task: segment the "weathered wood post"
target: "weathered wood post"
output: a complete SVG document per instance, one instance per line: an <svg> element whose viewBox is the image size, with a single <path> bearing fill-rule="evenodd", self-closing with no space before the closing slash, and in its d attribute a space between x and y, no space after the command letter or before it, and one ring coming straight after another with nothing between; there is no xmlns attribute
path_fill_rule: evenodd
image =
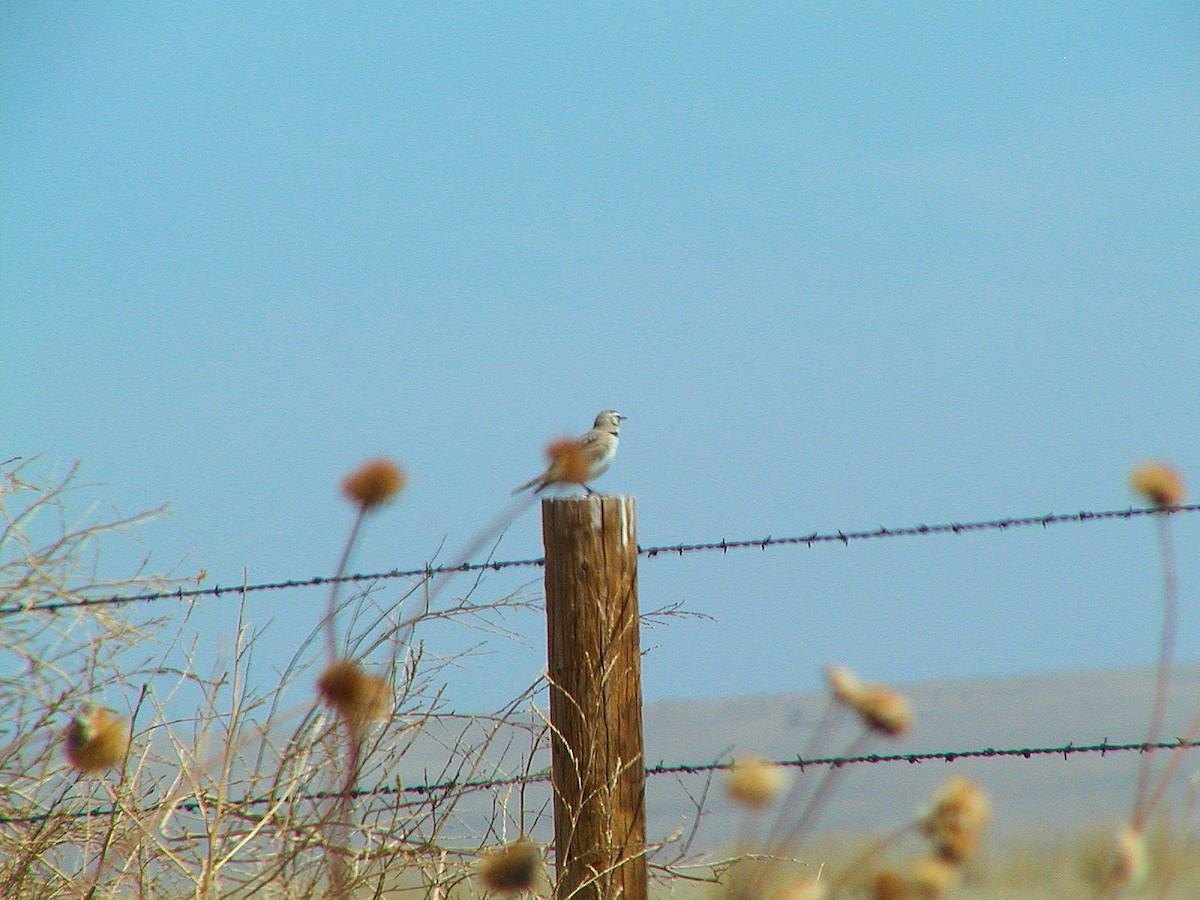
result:
<svg viewBox="0 0 1200 900"><path fill-rule="evenodd" d="M555 836L559 900L644 900L648 896L645 850L645 790L637 578L636 506L633 496L592 496L542 500L552 740Z"/></svg>

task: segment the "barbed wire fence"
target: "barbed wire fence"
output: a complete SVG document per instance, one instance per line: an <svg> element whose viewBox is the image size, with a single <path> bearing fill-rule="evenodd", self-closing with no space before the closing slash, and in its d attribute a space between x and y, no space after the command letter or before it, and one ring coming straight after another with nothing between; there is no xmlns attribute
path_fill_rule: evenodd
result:
<svg viewBox="0 0 1200 900"><path fill-rule="evenodd" d="M966 759L1023 758L1061 756L1064 760L1078 754L1143 753L1156 751L1200 748L1200 741L1190 742L1180 739L1171 742L1110 743L1106 740L1098 744L1013 748L987 748L967 750L815 757L806 759L801 757L773 760L772 765L803 771L808 768L882 764L903 762L912 765L935 761L950 763ZM356 799L407 795L426 796L438 794L466 793L550 782L550 770L540 771L511 777L464 780L452 780L404 786L389 784L351 790L350 795ZM239 799L225 798L223 802L231 807L246 808L280 803L282 799L294 803L338 799L345 796L345 791L318 791L301 793L287 797L273 796L248 797ZM131 812L127 808L99 807L94 809L71 812L52 812L15 816L0 816L0 825L34 823L58 817L75 818L98 818ZM733 763L719 760L700 764L660 764L644 768L646 778L664 775L700 775L728 770ZM196 812L202 808L197 800L185 800L172 804L174 809ZM164 807L151 805L136 811L140 814L161 813Z"/></svg>
<svg viewBox="0 0 1200 900"><path fill-rule="evenodd" d="M744 550L840 544L896 538L955 535L1117 520L1200 512L1200 503L1169 508L1130 508L1001 518L855 530L817 531L800 535L638 546L638 556L646 558ZM545 566L545 559L540 557L432 566L345 575L339 578L316 576L227 587L220 586L77 598L24 605L0 605L0 617L23 614L56 613L92 607L240 596L251 593L319 587L337 583L372 583L394 579L425 578L462 572L482 572ZM951 763L967 759L1024 759L1119 754L1190 750L1200 747L1200 740L1110 743L1107 738L1098 744L944 750L913 753L873 753L857 755L777 759L775 765L798 769L905 763L913 765L931 762ZM549 769L514 776L442 781L405 785L396 782L352 790L353 798L430 798L550 782ZM0 816L0 826L37 823L53 819L105 818L129 812L151 814L174 810L203 813L203 799L175 799L134 809L117 805L75 810L52 810ZM342 799L345 790L300 792L283 796L249 796L221 799L230 808L249 810L260 806ZM697 764L662 763L644 768L646 777L707 775L727 769L731 762L718 759Z"/></svg>
<svg viewBox="0 0 1200 900"><path fill-rule="evenodd" d="M713 541L639 547L638 556L653 558L667 554L680 556L695 553L789 546L806 546L897 538L1000 531L1038 526L1044 529L1062 524L1131 519L1156 515L1172 515L1200 511L1200 503L1165 508L1157 507L1061 513L891 528L883 526L868 530L814 532L806 535ZM425 565L419 568L397 569L372 573L352 573L340 577L316 576L227 587L220 586L95 597L47 602L25 606L14 604L0 605L0 617L30 612L59 612L75 608L242 595L252 593L325 586L337 583L367 583L396 579L424 577L462 572L481 572L544 566L544 557L537 557L443 566Z"/></svg>

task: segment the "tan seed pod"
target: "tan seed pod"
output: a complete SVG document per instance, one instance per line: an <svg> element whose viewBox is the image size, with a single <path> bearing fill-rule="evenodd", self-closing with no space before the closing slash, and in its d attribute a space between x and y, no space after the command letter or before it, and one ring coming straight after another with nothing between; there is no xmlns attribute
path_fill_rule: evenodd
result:
<svg viewBox="0 0 1200 900"><path fill-rule="evenodd" d="M912 896L918 900L940 900L956 887L960 878L960 870L958 866L938 856L921 858L913 864L909 883Z"/></svg>
<svg viewBox="0 0 1200 900"><path fill-rule="evenodd" d="M908 700L901 694L888 686L863 682L852 671L841 665L831 665L826 668L826 680L835 699L855 711L867 727L892 737L900 736L910 727L912 720L912 711Z"/></svg>
<svg viewBox="0 0 1200 900"><path fill-rule="evenodd" d="M883 685L866 685L860 695L858 703L854 708L867 726L890 737L898 737L908 730L912 722L912 713L910 704L903 695L891 688Z"/></svg>
<svg viewBox="0 0 1200 900"><path fill-rule="evenodd" d="M479 880L487 890L497 893L512 894L533 889L542 867L542 856L537 847L529 840L523 838L481 857L477 866Z"/></svg>
<svg viewBox="0 0 1200 900"><path fill-rule="evenodd" d="M935 852L938 856L949 863L956 865L962 865L977 851L982 841L981 832L956 829L949 829L937 835L932 841Z"/></svg>
<svg viewBox="0 0 1200 900"><path fill-rule="evenodd" d="M342 485L344 494L365 511L375 508L396 496L404 488L407 479L403 470L393 463L384 459L374 459L365 463L345 478Z"/></svg>
<svg viewBox="0 0 1200 900"><path fill-rule="evenodd" d="M928 810L920 819L920 829L929 838L938 854L948 861L960 864L973 854L980 842L981 833L991 816L991 807L986 794L976 783L968 779L956 776L949 779L934 798Z"/></svg>
<svg viewBox="0 0 1200 900"><path fill-rule="evenodd" d="M1138 465L1132 471L1130 477L1130 487L1137 493L1141 495L1152 505L1167 508L1181 505L1186 497L1186 489L1182 476L1175 468L1165 462L1152 462Z"/></svg>
<svg viewBox="0 0 1200 900"><path fill-rule="evenodd" d="M750 809L760 809L770 804L782 788L786 779L785 773L781 767L756 756L746 756L734 760L727 773L725 788L727 796L732 800Z"/></svg>
<svg viewBox="0 0 1200 900"><path fill-rule="evenodd" d="M910 896L906 882L901 874L893 870L885 870L876 877L873 887L872 900L909 900Z"/></svg>
<svg viewBox="0 0 1200 900"><path fill-rule="evenodd" d="M1110 872L1107 887L1111 889L1133 887L1141 883L1145 878L1150 864L1144 834L1138 829L1128 826L1121 829L1117 834L1113 846Z"/></svg>
<svg viewBox="0 0 1200 900"><path fill-rule="evenodd" d="M864 683L850 670L844 666L832 664L827 666L825 672L827 683L834 697L840 702L848 706L853 706L861 692Z"/></svg>
<svg viewBox="0 0 1200 900"><path fill-rule="evenodd" d="M828 895L823 885L807 877L803 877L785 881L777 890L770 895L772 900L826 900Z"/></svg>
<svg viewBox="0 0 1200 900"><path fill-rule="evenodd" d="M323 701L333 708L356 736L372 721L385 716L391 703L391 689L387 681L379 677L365 673L357 662L349 660L339 660L329 665L320 676L317 684L318 692Z"/></svg>
<svg viewBox="0 0 1200 900"><path fill-rule="evenodd" d="M128 750L130 733L128 720L109 709L90 702L84 703L65 731L64 738L64 750L70 764L81 773L91 774L113 768L123 763Z"/></svg>

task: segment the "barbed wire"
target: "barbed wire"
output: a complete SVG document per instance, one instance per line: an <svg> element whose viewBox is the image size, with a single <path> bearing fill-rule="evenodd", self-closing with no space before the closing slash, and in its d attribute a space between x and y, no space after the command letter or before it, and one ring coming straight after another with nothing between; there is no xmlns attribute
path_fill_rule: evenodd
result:
<svg viewBox="0 0 1200 900"><path fill-rule="evenodd" d="M1059 524L1134 518L1158 514L1174 514L1200 511L1200 503L1166 508L1137 508L1017 517L892 528L882 526L872 530L816 532L806 535L672 544L638 548L639 556L651 558L666 554L684 555L695 552L720 551L726 553L730 550L835 543L847 545L852 541L945 534L956 534L1037 526L1045 528ZM544 557L444 566L426 565L420 568L369 573L354 573L337 577L321 576L227 587L194 588L101 597L88 597L29 605L11 604L0 607L0 616L29 612L56 612L71 608L186 599L330 585L336 583L357 583L465 572L498 571L511 568L544 566Z"/></svg>
<svg viewBox="0 0 1200 900"><path fill-rule="evenodd" d="M1040 525L1044 528L1061 523L1076 523L1097 520L1126 519L1163 513L1191 512L1200 511L1200 503L1166 508L1128 508L1119 510L1091 511L1063 514L1052 513L1039 516L1013 517L981 521L889 528L882 526L876 529L849 532L815 533L803 536L712 542L643 548L639 548L639 553L651 558L664 553L675 553L682 555L689 552L754 548L765 549L770 546L828 543L840 543L847 545L852 541L888 538L922 536L951 533L956 534L989 530L1002 530Z"/></svg>
<svg viewBox="0 0 1200 900"><path fill-rule="evenodd" d="M1103 758L1110 753L1133 752L1145 753L1157 750L1188 750L1200 748L1200 741L1189 742L1183 739L1150 743L1145 742L1111 743L1106 739L1099 744L997 749L989 748L959 751L938 751L914 753L870 754L774 760L774 765L801 769L820 766L839 767L848 765L904 762L912 764L934 761L950 763L964 759L1032 758L1047 756L1062 756L1064 760L1075 754L1099 754ZM392 796L465 793L550 782L550 770L541 771L503 778L447 781L406 786L394 784L352 790L349 795L355 799ZM344 798L343 791L316 791L290 797L264 796L222 801L225 806L243 808L288 802L316 802ZM727 770L733 763L719 760L696 765L659 763L644 770L646 778L662 775L695 775ZM120 811L112 806L83 811L33 814L22 816L0 816L0 824L30 824L54 818L88 818L110 816ZM172 808L190 812L199 811L202 804L194 799L174 803ZM160 807L150 806L142 809L138 813L160 812Z"/></svg>

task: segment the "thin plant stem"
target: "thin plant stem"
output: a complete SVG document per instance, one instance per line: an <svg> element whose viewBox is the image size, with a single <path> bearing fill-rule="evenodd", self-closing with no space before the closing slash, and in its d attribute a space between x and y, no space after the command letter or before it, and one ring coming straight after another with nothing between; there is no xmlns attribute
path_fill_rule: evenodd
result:
<svg viewBox="0 0 1200 900"><path fill-rule="evenodd" d="M338 596L342 577L345 573L352 550L365 517L367 509L366 505L360 505L337 568L332 584L324 624L326 635L327 652L329 661L333 662L337 657L337 640L335 618Z"/></svg>
<svg viewBox="0 0 1200 900"><path fill-rule="evenodd" d="M781 813L763 849L764 854L777 860L795 849L828 800L841 774L842 767L835 764L829 764L797 819L781 837L778 833L782 830L785 812ZM854 741L843 755L855 756L863 750L872 736L871 730L867 728ZM767 866L758 867L749 884L752 894L762 889L768 875Z"/></svg>
<svg viewBox="0 0 1200 900"><path fill-rule="evenodd" d="M417 623L429 614L434 601L451 580L471 558L506 529L518 515L530 507L539 497L534 494L527 494L513 502L489 525L482 530L465 549L452 558L452 562L437 576L430 580L425 590L420 610L397 623L391 629L392 638L397 648L408 644Z"/></svg>
<svg viewBox="0 0 1200 900"><path fill-rule="evenodd" d="M1176 775L1185 755L1200 733L1200 717L1197 717L1192 723L1184 737L1180 739L1180 745L1173 750L1169 764L1161 775L1142 812L1140 818L1134 820L1133 827L1140 831L1144 830L1150 815L1163 796L1169 783Z"/></svg>
<svg viewBox="0 0 1200 900"><path fill-rule="evenodd" d="M1186 857L1187 844L1195 838L1189 826L1197 808L1197 802L1200 798L1200 780L1195 774L1190 780L1183 813L1180 820L1180 833L1184 835L1184 849L1172 859L1162 876L1160 893L1157 900L1166 900L1176 879L1179 877L1182 860Z"/></svg>
<svg viewBox="0 0 1200 900"><path fill-rule="evenodd" d="M848 864L842 868L841 873L827 886L827 893L831 896L836 896L846 885L854 875L867 862L878 855L891 844L897 841L918 826L916 821L910 821L872 842Z"/></svg>
<svg viewBox="0 0 1200 900"><path fill-rule="evenodd" d="M823 748L828 738L833 732L839 716L843 709L834 696L829 694L824 705L815 730L800 760L815 758ZM798 776L794 780L781 806L781 810L798 805L808 786L803 777L804 770L802 765ZM782 812L768 832L764 847L769 848L779 839L785 826L785 819Z"/></svg>
<svg viewBox="0 0 1200 900"><path fill-rule="evenodd" d="M834 764L830 764L824 777L821 779L799 818L787 833L776 850L780 854L795 847L803 837L828 800L845 767ZM871 729L867 728L852 744L843 756L858 756L865 748L872 735Z"/></svg>
<svg viewBox="0 0 1200 900"><path fill-rule="evenodd" d="M1160 550L1163 573L1163 618L1154 699L1146 743L1152 745L1158 742L1162 729L1169 689L1178 615L1178 595L1177 572L1169 524L1169 514L1164 511L1157 515ZM1149 815L1148 793L1150 788L1152 751L1147 749L1140 761L1132 818L1135 828L1143 828Z"/></svg>

